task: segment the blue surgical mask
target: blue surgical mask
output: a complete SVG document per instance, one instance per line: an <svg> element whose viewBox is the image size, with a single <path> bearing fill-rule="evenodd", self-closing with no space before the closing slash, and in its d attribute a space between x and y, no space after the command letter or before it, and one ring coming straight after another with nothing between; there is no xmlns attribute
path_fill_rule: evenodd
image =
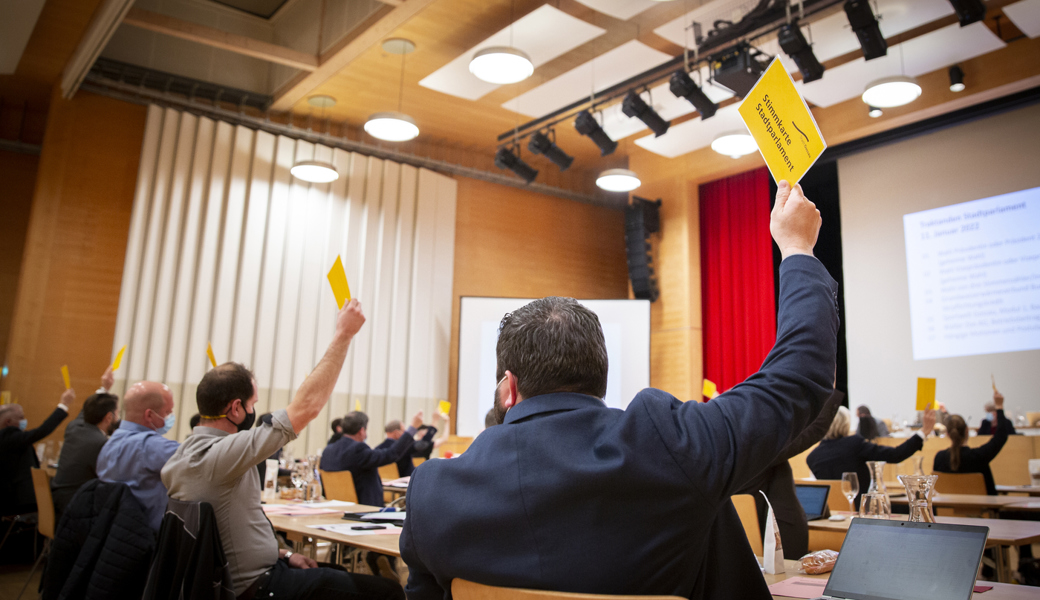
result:
<svg viewBox="0 0 1040 600"><path fill-rule="evenodd" d="M163 435L172 429L175 424L175 414L171 412L170 414L165 417L163 426L156 430L157 434Z"/></svg>
<svg viewBox="0 0 1040 600"><path fill-rule="evenodd" d="M19 429L23 431L27 429L28 422L27 419L21 419L18 424Z"/></svg>

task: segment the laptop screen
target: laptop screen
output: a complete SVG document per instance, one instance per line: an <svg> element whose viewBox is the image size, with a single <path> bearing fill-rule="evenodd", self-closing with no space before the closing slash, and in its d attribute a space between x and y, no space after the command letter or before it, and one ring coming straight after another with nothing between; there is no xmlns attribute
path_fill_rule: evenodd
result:
<svg viewBox="0 0 1040 600"><path fill-rule="evenodd" d="M811 520L822 517L825 510L830 489L830 485L796 484L796 495L808 519Z"/></svg>
<svg viewBox="0 0 1040 600"><path fill-rule="evenodd" d="M868 519L853 519L825 591L828 596L861 600L926 600L938 598L949 600L967 600L971 597L977 571L988 534L988 528L983 527Z"/></svg>

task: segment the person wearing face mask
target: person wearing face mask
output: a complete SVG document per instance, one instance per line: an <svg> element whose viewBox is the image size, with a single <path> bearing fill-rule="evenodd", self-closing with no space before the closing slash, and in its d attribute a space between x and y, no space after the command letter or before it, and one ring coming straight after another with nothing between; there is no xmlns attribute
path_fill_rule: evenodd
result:
<svg viewBox="0 0 1040 600"><path fill-rule="evenodd" d="M127 484L148 516L149 524L155 531L159 530L167 502L167 490L160 477L162 467L178 448L180 443L163 437L175 424L173 396L168 387L158 382L142 381L131 386L124 395L125 415L118 428L102 448L97 460L97 476L103 482Z"/></svg>
<svg viewBox="0 0 1040 600"><path fill-rule="evenodd" d="M75 391L69 388L62 395L58 406L39 427L29 430L22 406L18 404L11 404L0 407L0 515L4 516L31 513L36 511L35 494L30 469L40 466L33 444L50 435L68 415L75 398Z"/></svg>

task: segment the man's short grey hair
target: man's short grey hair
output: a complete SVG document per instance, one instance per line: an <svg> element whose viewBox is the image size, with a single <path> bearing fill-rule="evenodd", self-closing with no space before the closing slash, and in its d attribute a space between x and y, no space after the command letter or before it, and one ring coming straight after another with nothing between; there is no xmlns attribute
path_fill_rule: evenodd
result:
<svg viewBox="0 0 1040 600"><path fill-rule="evenodd" d="M392 433L402 429L403 428L402 423L400 420L395 419L388 422L385 426L385 433Z"/></svg>
<svg viewBox="0 0 1040 600"><path fill-rule="evenodd" d="M369 420L368 416L364 413L357 411L352 411L345 416L342 421L341 426L345 435L356 435L362 428L366 428Z"/></svg>

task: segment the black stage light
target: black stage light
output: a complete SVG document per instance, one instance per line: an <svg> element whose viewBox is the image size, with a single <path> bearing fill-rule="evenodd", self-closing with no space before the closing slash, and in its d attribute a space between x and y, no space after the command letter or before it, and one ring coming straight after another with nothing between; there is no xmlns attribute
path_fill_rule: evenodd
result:
<svg viewBox="0 0 1040 600"><path fill-rule="evenodd" d="M961 27L983 20L986 13L986 8L982 0L949 0L958 16Z"/></svg>
<svg viewBox="0 0 1040 600"><path fill-rule="evenodd" d="M609 137L590 112L586 110L578 114L575 123L575 128L581 135L589 137L597 146L601 151L602 156L608 155L614 152L618 144Z"/></svg>
<svg viewBox="0 0 1040 600"><path fill-rule="evenodd" d="M757 57L763 54L746 43L742 43L712 58L713 78L715 82L727 88L739 97L745 97L752 89L767 66L762 64Z"/></svg>
<svg viewBox="0 0 1040 600"><path fill-rule="evenodd" d="M648 105L642 99L634 90L630 90L624 99L622 105L622 112L629 117L634 117L639 119L655 133L655 137L659 137L667 132L670 126L670 122L666 121Z"/></svg>
<svg viewBox="0 0 1040 600"><path fill-rule="evenodd" d="M887 54L887 43L880 31L878 22L871 8L868 0L847 0L844 6L850 25L858 37L865 59L869 61Z"/></svg>
<svg viewBox="0 0 1040 600"><path fill-rule="evenodd" d="M530 137L528 148L533 154L542 154L559 167L561 171L567 170L572 163L574 158L568 155L546 135L540 132L537 132Z"/></svg>
<svg viewBox="0 0 1040 600"><path fill-rule="evenodd" d="M508 148L503 147L498 149L495 158L495 166L501 169L508 169L528 183L530 183L538 176L538 170L533 168L521 159Z"/></svg>
<svg viewBox="0 0 1040 600"><path fill-rule="evenodd" d="M964 71L962 71L960 65L953 65L950 69L950 92L964 92Z"/></svg>
<svg viewBox="0 0 1040 600"><path fill-rule="evenodd" d="M811 47L808 43L796 21L781 27L778 33L779 44L783 51L795 61L802 75L802 82L807 83L820 79L825 71L824 67L815 56Z"/></svg>
<svg viewBox="0 0 1040 600"><path fill-rule="evenodd" d="M677 97L681 97L687 99L699 112L702 120L712 117L718 109L718 105L711 101L703 91L684 70L678 70L671 76L669 84L670 91Z"/></svg>

